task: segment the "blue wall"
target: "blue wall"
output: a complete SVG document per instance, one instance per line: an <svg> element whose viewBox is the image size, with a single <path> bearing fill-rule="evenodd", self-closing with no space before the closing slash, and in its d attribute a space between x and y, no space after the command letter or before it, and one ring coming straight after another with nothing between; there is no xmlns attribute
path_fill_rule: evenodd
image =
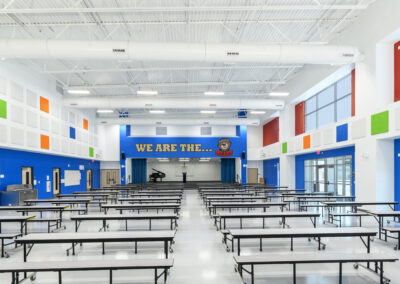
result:
<svg viewBox="0 0 400 284"><path fill-rule="evenodd" d="M265 180L265 184L268 185L272 185L279 186L280 181L278 172L280 169L279 170L280 164L280 160L281 159L277 158L276 159L272 159L266 160L263 161L263 175Z"/></svg>
<svg viewBox="0 0 400 284"><path fill-rule="evenodd" d="M396 139L394 142L394 201L400 201L400 156L399 158L400 150L400 139ZM400 209L400 207L398 204L396 207L396 211Z"/></svg>
<svg viewBox="0 0 400 284"><path fill-rule="evenodd" d="M47 175L52 183L53 175L53 168L61 168L61 179L64 179L64 170L79 170L80 165L84 166L85 170L81 171L81 184L78 186L71 186L65 187L63 183L61 185L61 193L71 193L75 191L86 191L86 169L92 169L93 181L92 188L96 188L100 187L100 162L82 159L30 152L5 149L0 149L0 175L4 175L4 178L0 178L0 191L5 191L7 186L8 185L17 184L21 184L21 166L33 167L34 180L37 182L35 187L38 191L38 198L50 198L53 196L52 192L46 192L46 187Z"/></svg>
<svg viewBox="0 0 400 284"><path fill-rule="evenodd" d="M218 142L220 139L225 137L130 137L130 125L120 125L120 154L124 153L126 158L198 158L202 157L219 158L241 158L242 164L241 171L242 181L244 184L247 180L247 173L246 169L247 159L247 126L236 126L236 137L227 137L231 141L230 154L226 156L222 156L218 155ZM176 151L157 151L157 144L177 144ZM196 151L184 151L178 146L182 144L201 144L201 148ZM126 174L125 169L125 160L121 160L121 184L126 182L125 178ZM137 145L150 144L152 148L152 151L147 151L147 148L143 151L138 150ZM245 159L242 159L242 153L245 152Z"/></svg>
<svg viewBox="0 0 400 284"><path fill-rule="evenodd" d="M305 160L326 158L339 156L352 155L352 172L356 171L355 170L355 156L354 158L355 150L355 146L346 147L337 149L323 151L317 152L310 153L301 155L297 155L295 161L295 169L296 185L296 189L304 189L305 185L304 180L304 171L305 173L304 164ZM354 176L352 182L352 192L353 196L355 195Z"/></svg>

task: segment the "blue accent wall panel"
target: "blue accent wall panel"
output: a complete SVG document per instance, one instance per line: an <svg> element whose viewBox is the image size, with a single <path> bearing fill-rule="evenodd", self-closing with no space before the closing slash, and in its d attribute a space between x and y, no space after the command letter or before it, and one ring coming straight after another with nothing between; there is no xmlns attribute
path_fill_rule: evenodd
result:
<svg viewBox="0 0 400 284"><path fill-rule="evenodd" d="M72 127L70 127L70 138L72 139L76 139L76 129Z"/></svg>
<svg viewBox="0 0 400 284"><path fill-rule="evenodd" d="M344 124L336 127L336 142L348 141L348 124Z"/></svg>
<svg viewBox="0 0 400 284"><path fill-rule="evenodd" d="M394 201L400 201L400 156L399 158L400 150L400 139L396 139L394 142ZM396 205L396 210L398 210L400 209L400 205Z"/></svg>
<svg viewBox="0 0 400 284"><path fill-rule="evenodd" d="M132 183L135 184L144 184L146 183L147 175L147 159L132 159Z"/></svg>
<svg viewBox="0 0 400 284"><path fill-rule="evenodd" d="M5 176L4 178L0 178L0 191L5 191L7 186L8 185L17 184L21 184L21 167L25 166L34 168L33 171L34 179L37 183L35 186L38 192L38 197L40 199L53 197L52 191L50 192L46 192L46 187L47 175L52 183L53 185L53 168L61 168L61 179L64 179L64 170L79 170L80 165L84 166L85 170L81 171L81 183L77 186L71 186L65 187L63 183L61 183L61 193L66 194L76 191L86 191L86 170L92 168L93 188L100 188L100 162L83 159L66 157L61 156L13 150L5 149L0 148L0 174Z"/></svg>
<svg viewBox="0 0 400 284"><path fill-rule="evenodd" d="M279 170L280 164L280 160L281 159L277 158L276 159L272 159L266 160L263 161L263 175L265 180L265 184L268 185L272 185L279 186L280 182L280 178L279 176L280 168Z"/></svg>
<svg viewBox="0 0 400 284"><path fill-rule="evenodd" d="M336 149L322 151L318 154L317 152L309 153L301 155L297 155L295 158L295 171L296 185L296 189L305 189L304 176L305 171L304 166L304 160L316 159L327 158L341 156L352 155L352 171L355 172L355 149L354 145L349 147L345 147ZM352 184L353 196L355 193L354 176L352 179Z"/></svg>

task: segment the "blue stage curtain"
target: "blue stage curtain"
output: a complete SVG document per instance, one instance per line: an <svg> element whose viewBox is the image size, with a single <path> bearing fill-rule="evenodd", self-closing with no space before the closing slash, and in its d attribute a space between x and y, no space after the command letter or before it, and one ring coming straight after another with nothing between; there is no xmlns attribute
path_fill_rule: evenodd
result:
<svg viewBox="0 0 400 284"><path fill-rule="evenodd" d="M225 158L221 159L221 182L224 183L234 183L235 181L235 159L233 158Z"/></svg>
<svg viewBox="0 0 400 284"><path fill-rule="evenodd" d="M132 159L132 183L135 184L142 184L146 183L147 171L147 160L145 159Z"/></svg>

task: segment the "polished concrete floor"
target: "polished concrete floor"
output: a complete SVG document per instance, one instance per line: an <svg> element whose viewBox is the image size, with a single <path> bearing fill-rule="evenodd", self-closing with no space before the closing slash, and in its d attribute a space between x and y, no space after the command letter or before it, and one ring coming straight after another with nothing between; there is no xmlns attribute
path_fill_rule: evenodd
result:
<svg viewBox="0 0 400 284"><path fill-rule="evenodd" d="M180 284L208 283L225 284L243 283L234 269L233 254L227 251L221 241L223 237L215 228L196 191L186 191L184 197L178 230L175 241L173 257L174 261L174 266L170 273L167 283ZM140 244L138 254L134 255L133 246L118 243L106 245L106 255L101 255L101 244L85 244L78 252L76 256L66 256L65 251L69 245L36 245L29 256L28 261L60 260L71 261L77 259L87 261L98 259L162 258L162 244ZM359 238L351 238L337 239L333 238L323 240L327 245L326 251L319 252L315 242L309 242L305 239L299 239L294 242L294 254L340 252L346 253L367 251ZM314 265L299 265L297 269L297 283L338 283L338 266L329 264L316 264ZM292 283L291 266L286 265L256 267L256 283L274 283L281 284ZM108 272L67 272L63 273L63 283L108 283ZM379 283L377 276L362 268L355 270L351 264L346 264L343 269L344 275L343 283L359 284L364 283ZM152 271L119 271L114 273L114 283L154 283ZM290 244L287 239L264 241L263 253L289 253ZM398 255L400 258L400 251L393 251L394 241L387 243L377 239L372 244L372 252L378 252ZM400 284L400 263L386 264L385 275L395 283ZM247 241L242 243L242 255L259 253L257 241ZM57 283L57 275L53 273L39 273L36 280L31 283ZM10 258L0 259L0 263L22 261L22 253L21 248L14 249L9 247ZM90 231L95 232L100 228L100 221L82 223L80 232ZM293 227L312 227L310 220L294 219L287 222ZM136 222L130 223L130 230L146 230L147 222ZM111 222L110 230L124 230L124 222ZM45 232L45 226L31 223L28 230ZM157 229L168 229L168 224L163 221L153 223L153 227ZM371 227L376 227L376 223L372 217L364 220L364 226ZM261 221L248 221L244 223L246 227L260 227ZM3 226L3 232L12 231L17 231L17 226L8 224ZM11 283L10 275L0 275L0 283ZM271 228L279 228L278 220L271 220L266 224ZM74 226L71 221L66 221L67 227L66 231L74 231ZM332 226L323 224L322 219L317 226ZM237 223L229 223L229 226L236 227ZM347 225L352 225L350 220L346 220ZM245 278L248 284L250 279Z"/></svg>

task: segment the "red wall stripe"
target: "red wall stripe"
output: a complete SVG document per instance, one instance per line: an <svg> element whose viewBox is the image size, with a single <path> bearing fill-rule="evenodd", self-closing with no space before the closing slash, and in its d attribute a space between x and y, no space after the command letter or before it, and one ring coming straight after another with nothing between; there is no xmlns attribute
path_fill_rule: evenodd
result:
<svg viewBox="0 0 400 284"><path fill-rule="evenodd" d="M274 143L279 142L279 117L278 117L269 122L263 126L263 146L266 146Z"/></svg>
<svg viewBox="0 0 400 284"><path fill-rule="evenodd" d="M299 135L305 133L305 102L303 101L295 106L295 135Z"/></svg>
<svg viewBox="0 0 400 284"><path fill-rule="evenodd" d="M351 73L351 104L351 110L352 116L355 116L355 95L356 97L355 88L355 69L353 69Z"/></svg>
<svg viewBox="0 0 400 284"><path fill-rule="evenodd" d="M400 100L400 53L399 49L400 45L400 41L394 45L394 101L396 102Z"/></svg>

